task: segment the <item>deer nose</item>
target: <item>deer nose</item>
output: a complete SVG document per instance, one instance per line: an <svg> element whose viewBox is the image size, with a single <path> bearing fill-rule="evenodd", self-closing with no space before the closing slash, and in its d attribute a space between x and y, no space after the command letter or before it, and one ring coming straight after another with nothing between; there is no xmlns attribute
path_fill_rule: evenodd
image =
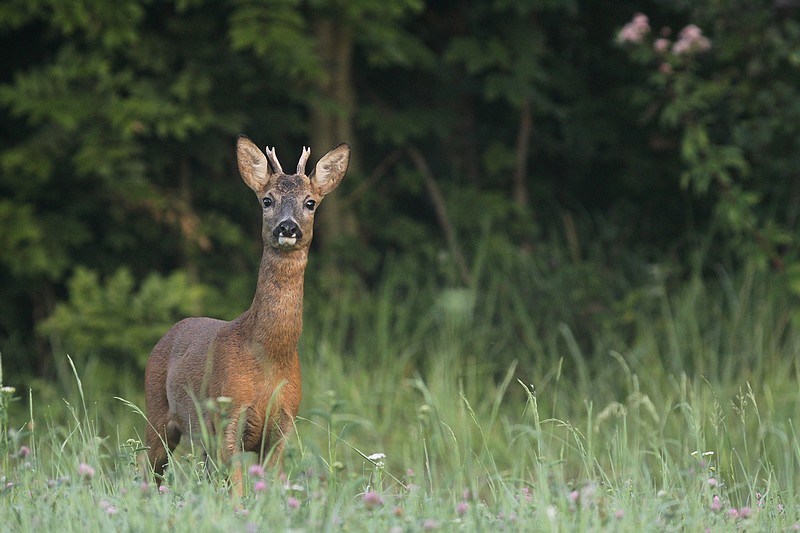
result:
<svg viewBox="0 0 800 533"><path fill-rule="evenodd" d="M302 238L302 232L299 226L292 220L288 219L279 223L277 227L273 231L273 236L277 238L278 237L282 237L295 238L299 239Z"/></svg>

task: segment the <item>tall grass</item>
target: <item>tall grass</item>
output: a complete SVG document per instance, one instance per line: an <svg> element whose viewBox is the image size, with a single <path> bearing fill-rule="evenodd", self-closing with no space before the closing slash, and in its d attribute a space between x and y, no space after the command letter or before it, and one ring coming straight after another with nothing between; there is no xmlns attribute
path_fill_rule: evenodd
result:
<svg viewBox="0 0 800 533"><path fill-rule="evenodd" d="M800 527L798 500L800 445L794 423L800 413L797 366L800 343L795 302L780 275L750 270L732 276L721 270L711 277L677 276L660 266L619 266L630 275L595 268L551 250L551 256L503 255L499 265L489 244L476 257L472 286L446 286L434 268L427 274L398 260L372 291L352 282L317 297L313 279L307 291L306 326L301 347L305 396L296 432L288 442L283 475L251 469L242 498L229 493L223 476L206 477L190 447L175 457L165 486L157 487L134 468L144 422L131 404L142 406L141 394L127 395L129 403L92 396L91 373L79 368L74 372L79 401L39 406L34 389L28 412L9 416L7 391L0 402L3 459L0 519L12 530L224 530L400 531L435 530L625 531L778 530Z"/></svg>

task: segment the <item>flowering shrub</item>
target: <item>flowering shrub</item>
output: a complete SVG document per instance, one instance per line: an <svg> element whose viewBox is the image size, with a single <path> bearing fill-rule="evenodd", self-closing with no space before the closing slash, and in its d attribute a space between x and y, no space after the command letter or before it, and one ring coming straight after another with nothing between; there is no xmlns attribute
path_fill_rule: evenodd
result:
<svg viewBox="0 0 800 533"><path fill-rule="evenodd" d="M653 38L648 16L638 12L617 34L616 42L629 50L637 61L646 64L656 64L660 61L669 63L673 66L681 66L690 70L692 66L688 61L688 57L710 51L712 46L711 40L704 35L702 29L694 24L689 24L680 30L677 40L673 42L668 38L672 33L672 29L666 26L661 29L657 37ZM664 71L663 65L659 70Z"/></svg>
<svg viewBox="0 0 800 533"><path fill-rule="evenodd" d="M641 43L650 32L649 20L647 16L641 13L637 13L630 22L627 23L618 34L617 39L618 43Z"/></svg>
<svg viewBox="0 0 800 533"><path fill-rule="evenodd" d="M615 41L634 61L649 71L648 84L636 88L633 101L641 103L646 121L655 118L665 140L659 146L675 147L684 167L679 184L712 208L713 226L727 238L721 240L735 256L783 270L789 245L798 238L776 215L786 209L790 191L783 186L788 168L798 171L796 162L787 160L785 146L794 143L800 132L797 122L772 105L764 106L758 103L786 101L787 114L800 114L796 79L787 68L798 52L793 40L800 28L761 17L742 17L738 2L697 8L689 14L697 21L686 25L675 34L667 25L656 31L652 20L646 14L638 13L618 31ZM703 19L720 32L712 39L705 34ZM764 47L769 40L783 42L787 49ZM765 157L765 151L776 151L774 158ZM788 75L791 80L777 81Z"/></svg>
<svg viewBox="0 0 800 533"><path fill-rule="evenodd" d="M682 29L677 40L672 47L672 52L677 55L683 55L692 53L696 53L708 51L711 46L710 40L703 36L701 29L694 24L690 24Z"/></svg>

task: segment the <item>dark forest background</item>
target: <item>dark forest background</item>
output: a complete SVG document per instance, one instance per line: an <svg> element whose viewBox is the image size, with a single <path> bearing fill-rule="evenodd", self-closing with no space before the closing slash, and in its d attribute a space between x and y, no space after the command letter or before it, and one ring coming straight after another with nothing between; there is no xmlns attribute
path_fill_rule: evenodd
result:
<svg viewBox="0 0 800 533"><path fill-rule="evenodd" d="M629 315L644 304L653 277L668 284L747 269L769 273L770 287L793 299L800 291L797 232L800 194L800 2L789 0L668 1L488 0L483 2L403 0L227 0L3 0L0 5L0 344L5 384L56 384L70 378L64 354L94 366L111 386L123 379L139 380L150 348L171 324L187 314L234 318L251 303L260 252L260 207L235 170L235 136L244 132L260 146L275 146L285 168L294 165L304 144L312 146L312 163L341 140L352 143L353 157L347 179L321 207L307 280L307 328L324 328L326 306L367 314L384 305L432 306L459 306L461 295L492 294L492 306L467 302L471 309L514 307L518 317L544 317L537 327L569 322L578 342L591 347L593 331L612 328L623 336ZM503 342L527 345L536 331L519 324ZM404 281L391 283L393 299L370 298L400 271Z"/></svg>

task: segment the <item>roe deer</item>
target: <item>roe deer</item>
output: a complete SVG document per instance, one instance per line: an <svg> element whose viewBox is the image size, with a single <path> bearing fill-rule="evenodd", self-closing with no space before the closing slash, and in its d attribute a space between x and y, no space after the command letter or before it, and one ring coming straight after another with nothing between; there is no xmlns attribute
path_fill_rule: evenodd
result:
<svg viewBox="0 0 800 533"><path fill-rule="evenodd" d="M266 155L246 136L237 138L237 162L242 179L256 194L263 208L262 225L263 250L254 299L249 309L231 322L203 317L187 318L174 325L154 347L146 366L145 387L147 417L146 440L149 461L155 474L161 476L168 460L167 448L174 451L183 433L198 433L202 422L212 434L221 431L222 457L228 461L237 450L256 451L262 461L264 453L273 448L270 465L280 464L285 436L292 427L301 399L301 374L297 348L302 326L303 282L313 230L314 211L323 197L335 189L343 179L349 163L350 146L343 142L323 156L309 177L304 173L310 149L304 148L295 174L284 173L273 149L267 148ZM229 422L226 428L214 428L215 419L204 407L206 399L230 398Z"/></svg>

